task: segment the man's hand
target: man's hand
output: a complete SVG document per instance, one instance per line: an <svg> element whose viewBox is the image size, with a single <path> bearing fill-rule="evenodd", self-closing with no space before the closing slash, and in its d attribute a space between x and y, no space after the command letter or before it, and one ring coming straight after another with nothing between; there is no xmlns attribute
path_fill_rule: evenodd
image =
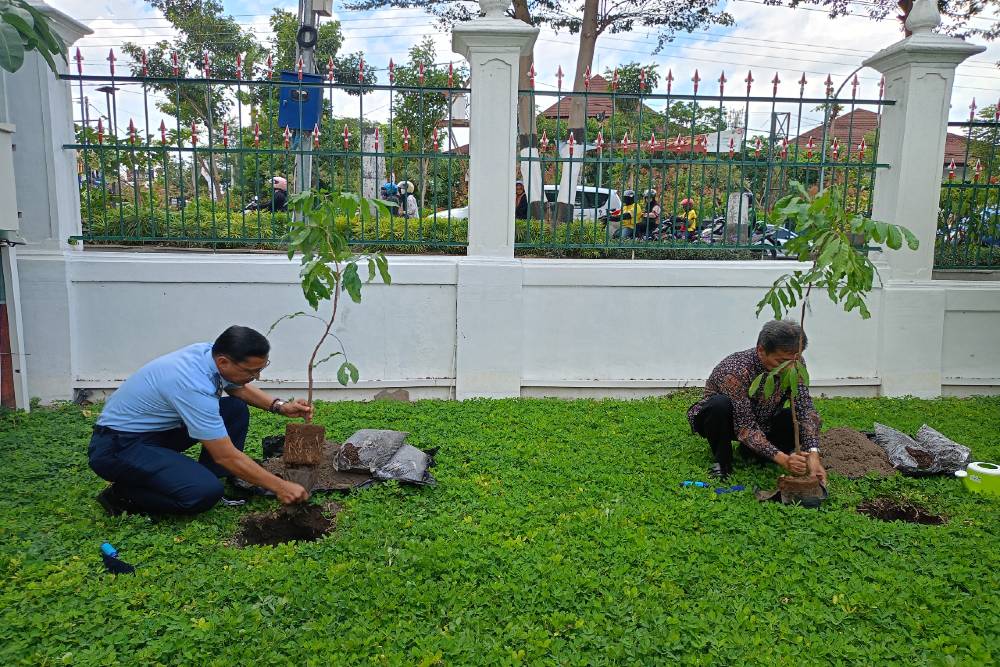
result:
<svg viewBox="0 0 1000 667"><path fill-rule="evenodd" d="M308 418L312 416L313 410L312 406L302 399L294 399L283 404L280 408L279 412L284 416L292 418L300 417Z"/></svg>
<svg viewBox="0 0 1000 667"><path fill-rule="evenodd" d="M280 502L287 505L305 502L309 499L310 495L301 485L290 482L286 482L274 490Z"/></svg>
<svg viewBox="0 0 1000 667"><path fill-rule="evenodd" d="M814 475L823 486L827 486L827 473L821 462L820 457L818 453L810 453L809 458L809 469L811 474Z"/></svg>
<svg viewBox="0 0 1000 667"><path fill-rule="evenodd" d="M805 454L797 453L789 455L781 454L779 458L775 458L776 462L788 471L796 475L802 475L806 473L808 468L808 460Z"/></svg>

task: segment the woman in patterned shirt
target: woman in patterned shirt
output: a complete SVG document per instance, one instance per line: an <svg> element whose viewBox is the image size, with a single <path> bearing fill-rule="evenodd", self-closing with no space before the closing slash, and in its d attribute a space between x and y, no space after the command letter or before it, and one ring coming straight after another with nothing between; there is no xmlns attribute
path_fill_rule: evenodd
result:
<svg viewBox="0 0 1000 667"><path fill-rule="evenodd" d="M814 473L822 484L826 484L826 472L821 463L818 449L821 420L815 410L806 385L800 380L795 405L802 453L794 453L794 437L791 410L783 406L790 397L790 392L776 392L768 399L761 388L754 396L749 396L749 386L759 374L770 371L785 361L796 358L799 353L799 337L802 336L802 350L808 341L798 324L787 320L774 320L765 324L759 335L756 347L729 355L716 366L706 384L704 397L688 410L688 419L693 431L708 440L716 463L709 473L724 478L732 473L733 450L731 442L738 439L741 454L745 460L773 461L793 474Z"/></svg>

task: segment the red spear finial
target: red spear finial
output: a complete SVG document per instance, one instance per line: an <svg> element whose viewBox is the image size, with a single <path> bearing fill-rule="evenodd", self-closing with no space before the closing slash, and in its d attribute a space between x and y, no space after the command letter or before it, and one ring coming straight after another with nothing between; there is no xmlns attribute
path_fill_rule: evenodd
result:
<svg viewBox="0 0 1000 667"><path fill-rule="evenodd" d="M754 148L755 158L759 158L762 150L762 145L761 140L759 135L755 137Z"/></svg>
<svg viewBox="0 0 1000 667"><path fill-rule="evenodd" d="M82 55L79 47L77 47L76 52L74 59L77 64L78 75L82 75L82 65L84 59Z"/></svg>
<svg viewBox="0 0 1000 667"><path fill-rule="evenodd" d="M601 153L603 149L605 142L603 136L603 131L600 129L596 139L595 144L599 153Z"/></svg>
<svg viewBox="0 0 1000 667"><path fill-rule="evenodd" d="M203 54L203 73L205 79L211 78L211 70L210 55L206 50Z"/></svg>
<svg viewBox="0 0 1000 667"><path fill-rule="evenodd" d="M176 51L171 51L172 72L174 77L179 77L179 70L178 55Z"/></svg>
<svg viewBox="0 0 1000 667"><path fill-rule="evenodd" d="M974 170L974 182L978 182L984 169L981 159L977 158L975 163Z"/></svg>
<svg viewBox="0 0 1000 667"><path fill-rule="evenodd" d="M623 136L621 142L621 147L623 151L628 150L629 138L628 132L626 131Z"/></svg>
<svg viewBox="0 0 1000 667"><path fill-rule="evenodd" d="M584 76L584 84L585 90L589 92L590 87L591 71L590 66L588 66L585 71Z"/></svg>
<svg viewBox="0 0 1000 667"><path fill-rule="evenodd" d="M570 129L569 133L568 142L569 157L572 158L574 154L574 150L575 140L573 132Z"/></svg>
<svg viewBox="0 0 1000 667"><path fill-rule="evenodd" d="M297 78L300 83L303 79L304 67L304 60L302 56L299 56L297 63Z"/></svg>
<svg viewBox="0 0 1000 667"><path fill-rule="evenodd" d="M529 70L529 83L531 89L535 89L535 83L536 73L533 62Z"/></svg>
<svg viewBox="0 0 1000 667"><path fill-rule="evenodd" d="M453 71L453 62L449 62L448 76L448 80L447 87L452 89L454 80Z"/></svg>
<svg viewBox="0 0 1000 667"><path fill-rule="evenodd" d="M735 148L734 138L730 135L728 147L729 149L729 156L731 160L734 156Z"/></svg>
<svg viewBox="0 0 1000 667"><path fill-rule="evenodd" d="M561 90L563 75L564 77L564 75L560 65L557 70L557 74L556 74L558 83L557 90Z"/></svg>
<svg viewBox="0 0 1000 667"><path fill-rule="evenodd" d="M290 132L290 128L287 124L283 132L284 146L285 150L288 150L290 146L291 133Z"/></svg>
<svg viewBox="0 0 1000 667"><path fill-rule="evenodd" d="M804 71L799 81L800 89L800 97L804 95L804 89L807 84L807 80Z"/></svg>
<svg viewBox="0 0 1000 667"><path fill-rule="evenodd" d="M104 128L103 123L101 118L99 117L97 127L97 136L99 144L103 144L104 132Z"/></svg>
<svg viewBox="0 0 1000 667"><path fill-rule="evenodd" d="M973 122L975 118L975 111L977 110L977 106L975 98L973 98L969 107L970 111L970 122Z"/></svg>
<svg viewBox="0 0 1000 667"><path fill-rule="evenodd" d="M839 137L834 137L832 144L831 154L834 160L837 160L839 157Z"/></svg>
<svg viewBox="0 0 1000 667"><path fill-rule="evenodd" d="M864 137L863 136L858 146L858 153L860 158L863 159L865 153L867 149L867 145Z"/></svg>
<svg viewBox="0 0 1000 667"><path fill-rule="evenodd" d="M725 74L723 70L719 79L720 89L720 97L724 95L724 86L727 81Z"/></svg>
<svg viewBox="0 0 1000 667"><path fill-rule="evenodd" d="M786 158L788 151L788 144L787 137L782 137L782 146L781 150L779 154L782 160Z"/></svg>
<svg viewBox="0 0 1000 667"><path fill-rule="evenodd" d="M314 124L313 137L313 145L316 150L320 147L320 135L321 137L320 129L318 123Z"/></svg>
<svg viewBox="0 0 1000 667"><path fill-rule="evenodd" d="M404 152L409 150L410 137L410 133L407 127L404 127L402 132L403 144Z"/></svg>
<svg viewBox="0 0 1000 667"><path fill-rule="evenodd" d="M109 49L109 55L107 59L110 64L110 73L112 77L115 76L115 64L116 58L113 49Z"/></svg>
<svg viewBox="0 0 1000 667"><path fill-rule="evenodd" d="M223 126L223 144L225 148L228 148L229 142L229 125L227 120Z"/></svg>
<svg viewBox="0 0 1000 667"><path fill-rule="evenodd" d="M432 144L434 152L439 152L438 137L438 128L434 126L432 134Z"/></svg>
<svg viewBox="0 0 1000 667"><path fill-rule="evenodd" d="M365 62L362 54L359 58L359 84L363 84L365 76Z"/></svg>
<svg viewBox="0 0 1000 667"><path fill-rule="evenodd" d="M655 149L656 143L655 132L651 130L651 135L648 144L648 148L651 152Z"/></svg>
<svg viewBox="0 0 1000 667"><path fill-rule="evenodd" d="M141 52L142 77L148 76L147 53L144 48Z"/></svg>
<svg viewBox="0 0 1000 667"><path fill-rule="evenodd" d="M134 145L136 137L136 130L133 119L130 118L129 125L129 140L130 144Z"/></svg>
<svg viewBox="0 0 1000 667"><path fill-rule="evenodd" d="M828 97L832 95L833 91L833 85L832 76L828 74L828 76L825 82L826 88L826 96Z"/></svg>
<svg viewBox="0 0 1000 667"><path fill-rule="evenodd" d="M752 71L748 70L748 74L745 80L747 87L747 96L749 96L751 91L752 84L754 80L752 76Z"/></svg>
<svg viewBox="0 0 1000 667"><path fill-rule="evenodd" d="M272 54L269 53L266 61L267 67L267 77L269 81L273 76L273 59Z"/></svg>
<svg viewBox="0 0 1000 667"><path fill-rule="evenodd" d="M421 61L418 65L418 76L419 84L423 87L425 80L425 72L424 63Z"/></svg>
<svg viewBox="0 0 1000 667"><path fill-rule="evenodd" d="M254 144L255 148L259 148L260 138L260 127L259 122L255 122L254 129Z"/></svg>
<svg viewBox="0 0 1000 667"><path fill-rule="evenodd" d="M612 92L617 91L619 82L618 71L616 67L613 72L613 75L611 83L611 88Z"/></svg>
<svg viewBox="0 0 1000 667"><path fill-rule="evenodd" d="M329 84L334 82L334 71L335 65L332 56L329 56L327 64L327 76Z"/></svg>
<svg viewBox="0 0 1000 667"><path fill-rule="evenodd" d="M883 75L880 79L879 88L879 100L883 99L885 88L885 79Z"/></svg>
<svg viewBox="0 0 1000 667"><path fill-rule="evenodd" d="M776 98L778 86L781 82L777 72L776 72L772 81L773 88L772 91L772 95Z"/></svg>
<svg viewBox="0 0 1000 667"><path fill-rule="evenodd" d="M165 145L167 142L165 121L161 120L160 128L159 129L161 133L161 145Z"/></svg>
<svg viewBox="0 0 1000 667"><path fill-rule="evenodd" d="M646 86L646 72L645 68L640 68L639 73L639 86L640 92L645 92Z"/></svg>
<svg viewBox="0 0 1000 667"><path fill-rule="evenodd" d="M856 98L857 90L859 86L859 80L857 74L855 74L852 81L852 99Z"/></svg>
<svg viewBox="0 0 1000 667"><path fill-rule="evenodd" d="M672 84L674 80L674 77L672 73L672 69L668 69L668 74L666 78L667 84L667 92L669 96L672 90Z"/></svg>
<svg viewBox="0 0 1000 667"><path fill-rule="evenodd" d="M814 137L810 136L806 144L806 158L811 157L815 144Z"/></svg>
<svg viewBox="0 0 1000 667"><path fill-rule="evenodd" d="M198 142L197 127L196 122L192 120L191 127L191 136L192 146L196 146Z"/></svg>
<svg viewBox="0 0 1000 667"><path fill-rule="evenodd" d="M242 80L242 73L243 68L242 59L242 54L237 52L236 59L236 76L237 80Z"/></svg>
<svg viewBox="0 0 1000 667"><path fill-rule="evenodd" d="M391 86L394 82L395 78L395 66L393 61L390 57L389 66L389 78Z"/></svg>
<svg viewBox="0 0 1000 667"><path fill-rule="evenodd" d="M344 148L346 151L349 147L350 136L350 132L348 127L346 123L345 123L343 131L343 142Z"/></svg>
<svg viewBox="0 0 1000 667"><path fill-rule="evenodd" d="M950 162L948 169L948 178L950 182L955 178L955 174L956 164L954 158Z"/></svg>
<svg viewBox="0 0 1000 667"><path fill-rule="evenodd" d="M380 142L380 131L378 126L376 125L374 135L374 148L377 153L379 148Z"/></svg>
<svg viewBox="0 0 1000 667"><path fill-rule="evenodd" d="M543 133L540 140L540 144L542 152L548 151L547 150L550 142L547 136L547 131L543 128Z"/></svg>

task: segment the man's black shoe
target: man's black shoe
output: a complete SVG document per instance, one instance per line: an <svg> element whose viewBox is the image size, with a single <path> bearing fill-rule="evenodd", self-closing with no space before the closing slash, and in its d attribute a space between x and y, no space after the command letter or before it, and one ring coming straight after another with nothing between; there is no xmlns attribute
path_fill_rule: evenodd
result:
<svg viewBox="0 0 1000 667"><path fill-rule="evenodd" d="M128 508L124 500L116 492L113 485L110 485L96 496L96 500L107 513L111 516L118 516L126 512Z"/></svg>
<svg viewBox="0 0 1000 667"><path fill-rule="evenodd" d="M724 469L719 463L715 463L709 470L708 473L709 477L715 478L724 481L732 474L732 469L728 467Z"/></svg>

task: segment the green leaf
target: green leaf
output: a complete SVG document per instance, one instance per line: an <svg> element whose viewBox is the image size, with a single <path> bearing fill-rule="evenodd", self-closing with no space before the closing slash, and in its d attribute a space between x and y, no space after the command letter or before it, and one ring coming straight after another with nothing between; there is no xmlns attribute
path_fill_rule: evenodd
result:
<svg viewBox="0 0 1000 667"><path fill-rule="evenodd" d="M23 65L25 54L24 43L20 34L14 27L5 22L0 22L0 68L10 72L15 72Z"/></svg>
<svg viewBox="0 0 1000 667"><path fill-rule="evenodd" d="M388 262L383 253L376 253L375 259L379 273L384 284L389 285L391 284L391 277L389 273Z"/></svg>
<svg viewBox="0 0 1000 667"><path fill-rule="evenodd" d="M903 239L899 227L892 225L888 225L888 236L886 241L886 245L893 250L897 250L901 248Z"/></svg>
<svg viewBox="0 0 1000 667"><path fill-rule="evenodd" d="M775 376L773 372L768 374L765 382L764 389L764 393L766 398L770 398L774 394L775 388Z"/></svg>
<svg viewBox="0 0 1000 667"><path fill-rule="evenodd" d="M810 386L810 379L806 365L801 361L796 361L796 365L799 374L802 378L802 380L806 386Z"/></svg>
<svg viewBox="0 0 1000 667"><path fill-rule="evenodd" d="M798 396L798 377L797 368L795 364L789 366L785 373L785 379L786 385L790 392L793 398Z"/></svg>
<svg viewBox="0 0 1000 667"><path fill-rule="evenodd" d="M357 383L359 379L359 372L357 368L352 364L348 363L347 365L351 380L353 383Z"/></svg>
<svg viewBox="0 0 1000 667"><path fill-rule="evenodd" d="M755 377L751 384L749 388L749 396L755 395L758 391L765 374L761 373Z"/></svg>
<svg viewBox="0 0 1000 667"><path fill-rule="evenodd" d="M315 368L329 360L339 355L342 355L343 353L339 351L334 352L313 364L313 368Z"/></svg>
<svg viewBox="0 0 1000 667"><path fill-rule="evenodd" d="M375 260L370 257L367 259L368 273L368 277L367 282L370 282L374 280L376 272Z"/></svg>
<svg viewBox="0 0 1000 667"><path fill-rule="evenodd" d="M343 275L343 285L353 301L356 303L361 303L361 295L362 283L359 276L356 262L352 262L347 265Z"/></svg>
<svg viewBox="0 0 1000 667"><path fill-rule="evenodd" d="M338 381L341 385L346 387L348 383L349 379L348 363L345 360L338 369L337 373L337 377Z"/></svg>
<svg viewBox="0 0 1000 667"><path fill-rule="evenodd" d="M919 241L915 235L905 226L898 226L905 238L908 248L915 251L919 249Z"/></svg>

